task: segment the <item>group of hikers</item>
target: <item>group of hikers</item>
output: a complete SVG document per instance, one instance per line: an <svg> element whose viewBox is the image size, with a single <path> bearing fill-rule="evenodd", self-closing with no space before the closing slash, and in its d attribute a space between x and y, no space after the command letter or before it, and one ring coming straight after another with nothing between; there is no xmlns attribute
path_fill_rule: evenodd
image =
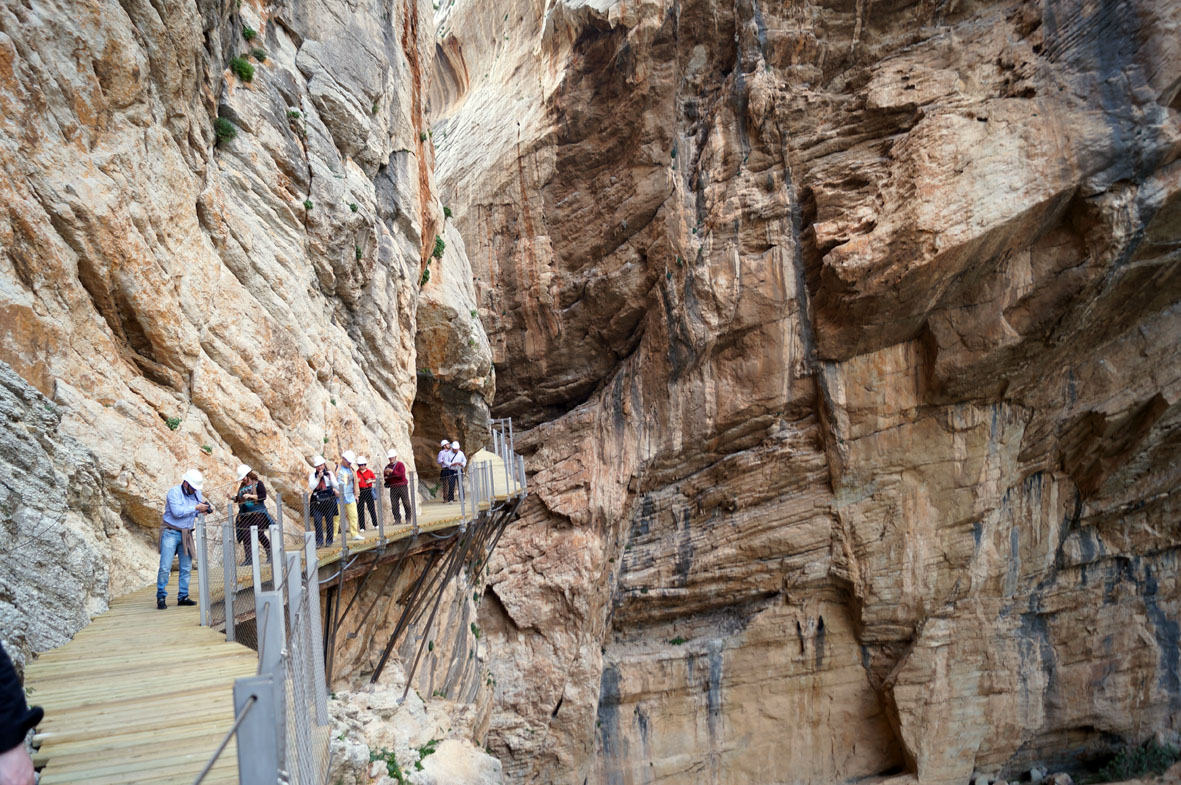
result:
<svg viewBox="0 0 1181 785"><path fill-rule="evenodd" d="M361 530L379 527L375 503L377 476L369 466L366 456L358 456L351 450L343 450L336 468L332 471L323 455L314 455L307 483L309 511L315 530L317 547L331 546L340 528L336 518L342 507L350 539L362 540ZM159 547L160 559L157 580L157 608L166 609L166 590L174 557L179 559L178 606L191 606L197 604L188 596L194 546L193 534L197 515L211 512L213 507L202 495L204 480L200 470L190 469L183 475L181 483L171 488L166 497ZM272 545L267 533L273 521L266 507L267 490L259 475L248 465L240 464L236 472L236 486L225 498L238 507L235 523L235 537L244 547L246 558L243 565L252 564L251 527L257 526L259 545L270 555ZM397 451L392 449L387 452L387 463L382 470L382 484L388 491L395 526L401 526L404 512L407 521L413 520L410 481L405 463L398 459ZM458 441L443 440L437 458L444 501L454 501L456 482L468 462Z"/></svg>

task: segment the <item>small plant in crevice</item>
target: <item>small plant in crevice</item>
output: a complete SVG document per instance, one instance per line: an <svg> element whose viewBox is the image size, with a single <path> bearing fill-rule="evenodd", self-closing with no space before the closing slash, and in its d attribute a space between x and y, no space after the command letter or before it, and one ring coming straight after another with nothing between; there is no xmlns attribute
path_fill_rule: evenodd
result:
<svg viewBox="0 0 1181 785"><path fill-rule="evenodd" d="M178 429L182 421L180 417L168 417L164 420L166 425L170 430L175 431Z"/></svg>
<svg viewBox="0 0 1181 785"><path fill-rule="evenodd" d="M265 49L261 48L255 48L251 50L251 54L254 59L261 63L267 62L268 55Z"/></svg>
<svg viewBox="0 0 1181 785"><path fill-rule="evenodd" d="M359 207L357 203L350 203L349 208L350 206L350 210L354 213L358 212Z"/></svg>
<svg viewBox="0 0 1181 785"><path fill-rule="evenodd" d="M687 642L686 638L679 636L677 636L668 641L671 645L678 646L683 644Z"/></svg>
<svg viewBox="0 0 1181 785"><path fill-rule="evenodd" d="M252 81L254 74L254 67L249 61L242 57L236 57L230 60L229 67L232 73L244 82L248 82Z"/></svg>
<svg viewBox="0 0 1181 785"><path fill-rule="evenodd" d="M312 200L308 199L304 199L303 205L306 211L311 211L314 207Z"/></svg>
<svg viewBox="0 0 1181 785"><path fill-rule="evenodd" d="M214 122L214 132L218 143L228 142L234 139L237 135L238 129L231 121L224 117L217 117Z"/></svg>
<svg viewBox="0 0 1181 785"><path fill-rule="evenodd" d="M337 405L336 399L334 397L330 397L330 403L333 407Z"/></svg>
<svg viewBox="0 0 1181 785"><path fill-rule="evenodd" d="M213 449L211 445L201 445L201 451L207 455L212 454Z"/></svg>
<svg viewBox="0 0 1181 785"><path fill-rule="evenodd" d="M396 780L401 785L407 785L407 780L400 768L393 751L383 748L379 751L370 751L370 763L379 761L385 764L388 776Z"/></svg>
<svg viewBox="0 0 1181 785"><path fill-rule="evenodd" d="M470 626L471 631L473 635L477 640L480 638L481 634L480 628L477 626L475 622L472 622Z"/></svg>
<svg viewBox="0 0 1181 785"><path fill-rule="evenodd" d="M430 280L431 274L430 268L428 266L423 272L420 281L420 288L424 287Z"/></svg>
<svg viewBox="0 0 1181 785"><path fill-rule="evenodd" d="M362 257L362 253L361 249L359 245L355 245L355 260L360 261Z"/></svg>
<svg viewBox="0 0 1181 785"><path fill-rule="evenodd" d="M328 436L323 438L323 443L326 444L329 442Z"/></svg>
<svg viewBox="0 0 1181 785"><path fill-rule="evenodd" d="M470 316L474 319L478 319L478 311L474 309L470 309Z"/></svg>
<svg viewBox="0 0 1181 785"><path fill-rule="evenodd" d="M442 259L446 245L445 241L438 235L436 235L434 247L432 254L432 257Z"/></svg>
<svg viewBox="0 0 1181 785"><path fill-rule="evenodd" d="M371 107L371 114L375 115L378 113L379 107L378 102L374 101Z"/></svg>
<svg viewBox="0 0 1181 785"><path fill-rule="evenodd" d="M294 109L288 109L286 114L289 120L294 120L302 118L302 113L298 110Z"/></svg>
<svg viewBox="0 0 1181 785"><path fill-rule="evenodd" d="M448 206L444 206L443 211L446 218L451 218L453 214L451 208Z"/></svg>
<svg viewBox="0 0 1181 785"><path fill-rule="evenodd" d="M421 142L425 142L428 138L427 134L424 130L423 132L420 132L420 140Z"/></svg>
<svg viewBox="0 0 1181 785"><path fill-rule="evenodd" d="M432 639L431 641L428 641L428 652L429 652L433 651L434 647L434 643Z"/></svg>
<svg viewBox="0 0 1181 785"><path fill-rule="evenodd" d="M419 757L415 764L415 769L420 772L423 769L422 762L425 758L434 753L439 742L439 739L432 739L425 744L417 749ZM440 689L440 697L446 697Z"/></svg>
<svg viewBox="0 0 1181 785"><path fill-rule="evenodd" d="M248 42L253 40L257 35L257 31L252 28L248 25L243 25L242 30L242 35L244 39Z"/></svg>

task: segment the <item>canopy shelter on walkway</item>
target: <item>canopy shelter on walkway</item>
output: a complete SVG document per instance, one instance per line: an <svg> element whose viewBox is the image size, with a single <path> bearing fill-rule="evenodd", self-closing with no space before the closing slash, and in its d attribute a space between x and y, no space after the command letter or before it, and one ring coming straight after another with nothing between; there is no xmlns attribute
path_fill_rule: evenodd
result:
<svg viewBox="0 0 1181 785"><path fill-rule="evenodd" d="M341 608L340 588L345 580L367 580L377 564L406 564L408 554L433 551L416 584L424 589L408 599L397 629L388 642L378 672L409 625L432 625L443 586L461 575L463 564L485 563L525 496L524 463L513 451L511 423L495 421L493 452L477 452L458 482L459 499L452 503L415 503L411 524L386 529L383 516L364 539L317 550L312 532L282 525L282 516L272 528L274 557L266 563L255 539L247 544L254 565L240 565L241 544L231 523L200 522L194 579L200 591L200 608L173 607L156 610L154 585L117 599L69 643L37 657L26 668L26 688L46 714L33 739L43 785L160 785L206 783L273 784L281 778L293 785L324 785L328 764L328 727L325 655L331 656L332 636L354 604ZM234 641L235 620L249 616L252 648ZM337 601L320 612L321 590Z"/></svg>

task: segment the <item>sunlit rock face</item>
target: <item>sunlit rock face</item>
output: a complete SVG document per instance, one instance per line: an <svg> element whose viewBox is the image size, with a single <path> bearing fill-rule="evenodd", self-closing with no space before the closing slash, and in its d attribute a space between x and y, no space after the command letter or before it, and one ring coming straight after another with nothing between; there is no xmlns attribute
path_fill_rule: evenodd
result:
<svg viewBox="0 0 1181 785"><path fill-rule="evenodd" d="M442 201L451 205L472 266L479 314L488 331L498 387L494 413L517 417L534 491L495 560L480 618L490 637L498 689L491 741L510 780L573 783L819 783L906 773L925 783L966 783L974 773L1010 776L1037 762L1070 768L1119 740L1140 741L1181 717L1178 490L1181 486L1181 172L1179 4L1142 2L909 4L505 2L493 9L461 0L441 6L429 107Z"/></svg>

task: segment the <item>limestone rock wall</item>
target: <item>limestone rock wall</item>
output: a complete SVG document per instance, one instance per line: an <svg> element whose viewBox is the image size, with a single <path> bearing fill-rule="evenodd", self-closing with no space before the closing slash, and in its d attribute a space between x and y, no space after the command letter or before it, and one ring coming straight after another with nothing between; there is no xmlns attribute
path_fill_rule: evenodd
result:
<svg viewBox="0 0 1181 785"><path fill-rule="evenodd" d="M114 592L127 580L147 581L155 557L119 543L154 538L165 492L190 465L205 472L208 494L219 501L238 462L249 463L289 500L302 490L311 455L351 449L376 457L395 446L413 466L410 436L416 389L416 335L419 298L429 298L428 314L443 308L468 315L470 307L462 286L420 281L439 234L448 234L434 180L433 150L424 113L434 37L427 3L218 0L76 3L0 3L0 358L49 401L55 412L46 438L84 447L75 469L89 473L98 492L66 522L77 537L100 540L92 565L96 580L76 593L63 635L105 600L105 568ZM431 361L447 368L453 385L466 389L471 420L487 425L488 361L457 358L487 344L480 322L467 317L465 342L436 348ZM452 241L446 262L465 271L462 242ZM27 510L10 509L2 524L12 528L40 503ZM47 549L33 563L53 560Z"/></svg>
<svg viewBox="0 0 1181 785"><path fill-rule="evenodd" d="M496 555L480 618L496 644L497 700L491 741L511 780L558 782L826 782L907 772L925 783L967 783L973 774L1010 776L1039 761L1069 768L1113 745L1176 727L1180 699L1178 551L1181 237L1179 4L1127 0L933 4L565 1L504 3L496 11L461 1L440 5L430 108L443 202L455 204L497 373L496 413L518 417L534 492Z"/></svg>

